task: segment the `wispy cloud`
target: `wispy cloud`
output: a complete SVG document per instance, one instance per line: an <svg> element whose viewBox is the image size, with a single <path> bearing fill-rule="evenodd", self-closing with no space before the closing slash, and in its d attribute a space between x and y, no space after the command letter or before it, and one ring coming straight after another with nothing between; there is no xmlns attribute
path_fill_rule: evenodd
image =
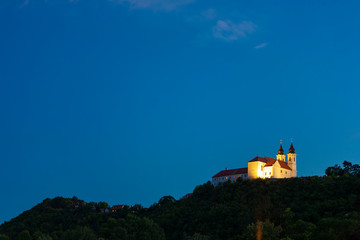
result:
<svg viewBox="0 0 360 240"><path fill-rule="evenodd" d="M213 9L209 9L205 10L201 12L201 16L202 16L206 19L210 19L208 20L215 19L217 16L216 11Z"/></svg>
<svg viewBox="0 0 360 240"><path fill-rule="evenodd" d="M230 41L236 40L240 38L244 38L248 35L254 32L256 28L256 26L253 22L249 21L243 21L237 24L236 24L229 20L224 21L222 20L218 20L216 24L213 28L213 34L215 38L218 38Z"/></svg>
<svg viewBox="0 0 360 240"><path fill-rule="evenodd" d="M23 2L19 7L21 8L26 7L31 4L30 3L30 1L32 5L34 3L37 4L45 4L50 3L55 1L47 0L23 0ZM70 3L75 3L81 0L64 0Z"/></svg>
<svg viewBox="0 0 360 240"><path fill-rule="evenodd" d="M132 9L143 9L147 8L155 10L162 10L169 11L179 7L193 2L197 0L103 0L106 1L111 2L119 4L128 4L131 10ZM89 0L59 0L59 2L64 1L64 2L75 3L81 1L86 2ZM23 2L20 6L20 7L24 7L28 5L30 1L32 2L33 0L27 0L23 0ZM44 2L42 3L53 2L57 2L54 0L35 0L33 1Z"/></svg>
<svg viewBox="0 0 360 240"><path fill-rule="evenodd" d="M20 8L25 7L29 4L29 0L25 0L20 6Z"/></svg>
<svg viewBox="0 0 360 240"><path fill-rule="evenodd" d="M149 8L157 10L164 10L169 11L174 9L180 6L188 4L196 0L111 0L120 3L126 3L130 4L130 8L133 9L140 9Z"/></svg>
<svg viewBox="0 0 360 240"><path fill-rule="evenodd" d="M257 45L253 48L257 49L260 49L265 47L269 44L265 42L263 43L262 43L258 45Z"/></svg>

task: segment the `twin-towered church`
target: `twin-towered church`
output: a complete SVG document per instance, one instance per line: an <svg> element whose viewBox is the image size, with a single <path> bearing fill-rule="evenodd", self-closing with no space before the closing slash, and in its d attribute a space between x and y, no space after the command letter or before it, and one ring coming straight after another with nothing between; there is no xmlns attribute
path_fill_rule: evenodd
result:
<svg viewBox="0 0 360 240"><path fill-rule="evenodd" d="M268 157L260 157L258 156L248 162L248 168L231 169L231 170L226 169L218 173L212 177L212 184L217 185L223 182L230 181L234 182L239 178L245 179L266 178L288 178L297 176L296 163L296 155L293 143L291 143L287 157L287 161L281 144L277 154L276 159Z"/></svg>

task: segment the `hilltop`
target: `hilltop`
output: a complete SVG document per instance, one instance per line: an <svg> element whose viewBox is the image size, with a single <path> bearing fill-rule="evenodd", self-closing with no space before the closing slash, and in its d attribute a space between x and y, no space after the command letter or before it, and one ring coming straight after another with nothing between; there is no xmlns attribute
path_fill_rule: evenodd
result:
<svg viewBox="0 0 360 240"><path fill-rule="evenodd" d="M139 205L122 207L115 212L104 213L105 203L86 203L76 198L69 199L60 197L45 200L41 203L8 222L0 226L0 239L42 239L52 240L73 239L107 239L112 240L119 239L130 240L134 239L145 240L157 239L178 240L184 239L231 240L255 239L259 237L263 239L291 239L295 240L310 239L360 239L360 178L355 165L348 169L344 164L344 169L337 166L326 169L329 176L319 177L306 177L272 180L240 180L234 183L229 182L215 187L209 182L195 188L191 197L186 199L176 200L170 196L163 197L155 204L148 208L144 208Z"/></svg>

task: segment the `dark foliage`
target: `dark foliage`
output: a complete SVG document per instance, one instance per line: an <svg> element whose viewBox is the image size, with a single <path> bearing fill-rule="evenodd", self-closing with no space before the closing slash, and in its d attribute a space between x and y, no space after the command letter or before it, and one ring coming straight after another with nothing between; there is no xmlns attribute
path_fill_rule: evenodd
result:
<svg viewBox="0 0 360 240"><path fill-rule="evenodd" d="M93 239L116 240L149 240L154 239L181 240L244 240L253 239L274 240L349 239L353 240L360 239L360 181L358 165L344 162L344 168L336 166L326 169L326 177L307 177L272 180L250 180L228 183L215 187L209 182L195 188L193 195L189 198L176 201L173 197L169 196L162 197L157 203L148 208L144 208L139 205L124 208L115 213L105 213L100 210L108 206L105 202L95 203L86 203L76 198L69 199L63 198L45 199L42 203L27 211L10 221L0 226L0 240L32 239L37 240Z"/></svg>
<svg viewBox="0 0 360 240"><path fill-rule="evenodd" d="M194 192L191 198L169 203L165 205L155 204L146 211L145 215L155 221L165 230L166 238L170 240L183 239L183 236L193 236L197 234L205 235L211 239L240 239L256 239L256 233L261 232L263 239L360 239L357 229L360 229L360 178L352 174L340 177L307 177L272 180L250 180L233 183L228 183L215 187L208 183L195 188Z"/></svg>
<svg viewBox="0 0 360 240"><path fill-rule="evenodd" d="M122 209L115 213L105 213L101 211L102 207L107 206L105 202L95 203L86 203L76 198L69 199L60 197L52 199L45 199L42 203L23 213L9 222L4 223L0 228L0 232L11 239L48 240L94 240L98 239L117 240L164 240L165 236L163 230L153 221L145 217L141 217L134 215L134 209L129 207ZM141 209L138 205L137 210Z"/></svg>
<svg viewBox="0 0 360 240"><path fill-rule="evenodd" d="M360 176L360 167L358 164L354 164L354 166L352 163L345 161L343 163L343 168L336 164L335 166L327 168L325 172L327 176L338 176L349 175L353 175Z"/></svg>

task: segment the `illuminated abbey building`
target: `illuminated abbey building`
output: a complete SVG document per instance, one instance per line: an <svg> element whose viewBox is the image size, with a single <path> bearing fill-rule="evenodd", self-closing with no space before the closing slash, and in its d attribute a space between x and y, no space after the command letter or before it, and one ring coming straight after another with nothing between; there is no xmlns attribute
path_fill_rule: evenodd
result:
<svg viewBox="0 0 360 240"><path fill-rule="evenodd" d="M248 162L248 168L226 169L218 173L212 177L212 184L217 185L223 182L230 181L234 182L239 178L245 179L268 178L289 178L297 176L296 163L296 154L293 144L292 142L287 155L287 161L281 144L275 159L270 157L260 157L258 156Z"/></svg>

